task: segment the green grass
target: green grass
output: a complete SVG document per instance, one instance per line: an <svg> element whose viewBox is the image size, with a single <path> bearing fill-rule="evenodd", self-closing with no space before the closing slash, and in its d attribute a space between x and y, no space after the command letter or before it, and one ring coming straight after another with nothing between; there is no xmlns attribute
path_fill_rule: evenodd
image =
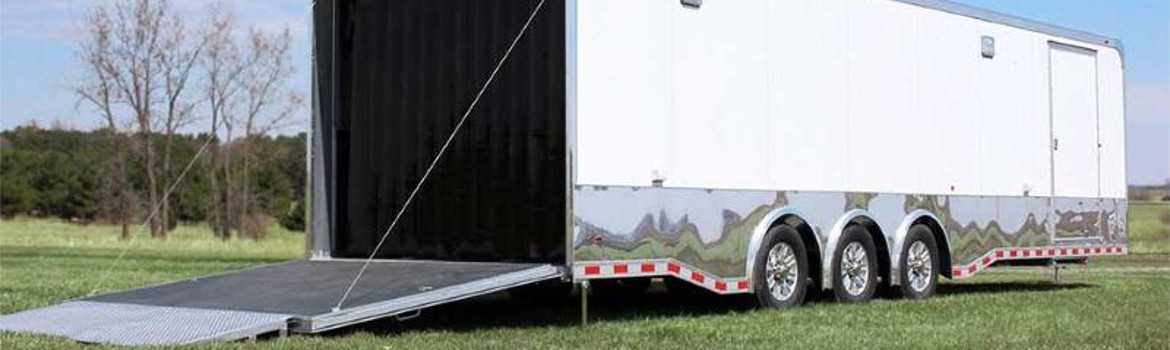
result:
<svg viewBox="0 0 1170 350"><path fill-rule="evenodd" d="M225 241L209 237L210 229L203 225L189 226L180 226L168 234L165 240L149 239L147 233L137 227L132 227L132 236L128 243L119 239L120 227L110 225L77 225L62 221L20 218L0 221L0 247L22 246L27 247L39 246L67 248L104 249L124 249L128 244L133 251L144 251L233 255L253 257L294 258L303 254L305 241L303 234L286 230L277 225L271 226L265 239L259 241L234 239Z"/></svg>
<svg viewBox="0 0 1170 350"><path fill-rule="evenodd" d="M842 305L818 299L794 311L752 310L750 297L719 297L703 294L655 294L636 301L591 299L592 324L581 327L575 303L547 306L527 304L496 295L425 311L419 319L403 322L384 321L321 336L301 336L255 343L216 343L197 346L216 349L309 349L534 348L643 349L765 348L822 349L990 349L1023 348L1060 349L1170 349L1170 254L1137 254L1093 261L1088 267L1073 267L1062 272L1062 284L1052 284L1049 270L1032 268L996 269L969 280L941 285L941 295L926 301L880 299L865 305ZM114 262L124 243L115 240L116 228L100 226L80 227L58 222L22 220L0 222L0 311L8 313L83 296L100 284L103 291L151 284L295 258L302 254L303 235L275 232L268 240L223 242L207 238L204 228L184 228L164 242L135 239L135 247L115 267ZM97 349L60 339L0 334L0 348ZM1158 235L1131 234L1132 242L1166 250ZM105 283L100 276L112 266L113 272Z"/></svg>
<svg viewBox="0 0 1170 350"><path fill-rule="evenodd" d="M1130 247L1132 252L1139 253L1153 253L1170 254L1170 223L1164 221L1170 219L1170 202L1130 202L1128 215Z"/></svg>
<svg viewBox="0 0 1170 350"><path fill-rule="evenodd" d="M281 230L274 225L266 239L259 241L234 239L225 241L210 237L209 229L201 226L182 226L171 232L166 240L149 239L148 234L134 230L135 234L128 242L119 240L120 227L99 225L80 226L60 221L16 219L0 221L0 312L6 313L52 304L62 300L84 296L92 292L107 292L160 283L255 265L296 259L304 253L304 235ZM117 259L125 251L123 258Z"/></svg>

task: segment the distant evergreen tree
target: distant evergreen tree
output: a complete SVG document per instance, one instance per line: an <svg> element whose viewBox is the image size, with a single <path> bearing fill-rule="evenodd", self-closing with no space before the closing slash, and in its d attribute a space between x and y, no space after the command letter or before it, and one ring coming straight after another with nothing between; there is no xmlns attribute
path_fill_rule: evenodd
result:
<svg viewBox="0 0 1170 350"><path fill-rule="evenodd" d="M22 215L89 221L96 220L111 220L109 211L101 208L116 206L112 198L102 191L101 160L109 156L102 151L109 134L99 131L50 130L28 126L0 132L0 215L7 217ZM305 136L259 137L253 150L259 161L252 166L251 181L255 208L290 230L304 230ZM173 221L168 223L172 227L179 222L199 222L207 220L211 196L206 161L198 161L187 173L170 198ZM173 156L183 164L192 159L206 140L206 135L178 135L173 142ZM130 180L134 193L143 194L147 184L141 155L130 160ZM138 201L136 211L140 220L150 209L145 201Z"/></svg>

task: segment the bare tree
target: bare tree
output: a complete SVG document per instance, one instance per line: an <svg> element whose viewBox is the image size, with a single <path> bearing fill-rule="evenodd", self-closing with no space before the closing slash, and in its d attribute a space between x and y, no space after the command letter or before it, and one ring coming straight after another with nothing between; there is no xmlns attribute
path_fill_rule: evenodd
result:
<svg viewBox="0 0 1170 350"><path fill-rule="evenodd" d="M126 167L127 159L123 139L120 135L119 121L115 111L122 98L114 80L113 47L112 39L113 23L109 12L100 6L89 13L83 25L85 30L77 54L79 60L84 63L86 78L72 89L80 98L80 102L91 104L102 117L108 138L107 146L110 154L101 170L104 180L101 187L107 198L113 198L112 205L106 201L102 206L121 225L121 239L129 239L129 222L132 216L129 181Z"/></svg>
<svg viewBox="0 0 1170 350"><path fill-rule="evenodd" d="M287 126L291 118L303 104L303 98L294 90L288 89L286 83L295 71L290 58L291 36L289 29L285 28L282 32L271 35L255 29L251 31L249 37L248 64L243 71L242 112L240 116L243 130L240 177L241 194L238 216L239 220L253 220L254 210L251 181L252 162L253 158L252 148L255 138L264 136L273 131ZM250 225L240 233L256 240L262 233L262 226Z"/></svg>
<svg viewBox="0 0 1170 350"><path fill-rule="evenodd" d="M288 125L290 118L303 103L303 98L285 85L294 72L290 55L291 33L287 28L275 35L256 29L250 30L246 37L237 37L235 18L216 4L210 6L205 50L200 62L205 78L204 96L210 118L210 133L220 140L212 150L210 174L213 197L210 204L211 225L216 235L226 239L235 231L242 237L258 238L257 229L244 230L245 220L251 218L254 209L250 174L253 160L252 140Z"/></svg>
<svg viewBox="0 0 1170 350"><path fill-rule="evenodd" d="M83 99L98 109L112 135L111 140L120 140L122 118L127 120L128 130L134 134L132 148L117 144L113 145L112 160L121 170L119 181L125 182L128 159L127 149L135 149L142 158L147 185L146 190L150 212L158 211L158 215L150 215L149 226L153 237L165 237L169 225L170 209L168 195L160 192L162 185L171 181L171 152L174 134L194 121L195 102L187 96L192 73L205 44L204 38L189 36L183 19L172 12L170 0L123 0L110 5L97 5L86 22L86 35L82 40L79 57L87 64L87 80L74 89ZM160 164L157 139L160 130L163 138ZM129 219L124 210L121 221ZM119 111L129 115L119 119Z"/></svg>
<svg viewBox="0 0 1170 350"><path fill-rule="evenodd" d="M173 222L171 201L163 186L174 181L173 149L178 133L200 121L202 116L208 116L210 143L209 178L212 192L209 201L210 224L217 236L228 239L234 230L245 236L240 224L253 215L251 176L253 159L252 140L284 127L304 103L303 97L286 85L295 70L290 57L291 35L288 29L273 34L255 29L243 36L237 36L235 17L217 4L211 5L201 30L191 31L183 20L173 13L170 0L121 0L110 5L97 5L86 21L78 56L87 65L86 79L74 88L81 101L97 109L110 133L111 156L107 168L111 197L118 198L115 212L123 226L123 237L129 237L128 222L133 217L134 198L127 171L135 155L141 159L146 185L143 191L153 212L148 223L153 237L163 238ZM245 235L255 236L255 229Z"/></svg>
<svg viewBox="0 0 1170 350"><path fill-rule="evenodd" d="M181 129L189 125L197 120L194 110L198 104L187 97L188 85L192 78L192 74L208 41L206 36L189 36L186 30L186 25L177 17L172 17L162 29L160 45L162 53L158 57L162 78L162 84L164 91L163 102L164 106L163 133L164 140L163 151L162 177L165 184L174 181L172 173L172 151L175 134ZM164 195L159 215L164 231L168 230L172 222L169 196Z"/></svg>
<svg viewBox="0 0 1170 350"><path fill-rule="evenodd" d="M156 169L156 156L154 148L155 118L154 106L158 98L159 78L162 74L158 58L166 53L161 43L163 26L170 24L167 20L169 9L169 1L145 0L136 0L128 2L115 3L111 35L111 55L108 72L114 85L118 90L126 107L132 112L137 142L137 149L143 157L147 184L147 196L152 210L159 205L159 181ZM150 228L153 237L162 237L165 232L156 217L151 216Z"/></svg>
<svg viewBox="0 0 1170 350"><path fill-rule="evenodd" d="M247 65L235 40L235 17L226 12L216 3L209 7L208 25L206 31L206 50L200 62L205 78L204 94L208 105L208 113L210 120L210 136L225 141L219 137L223 131L220 127L227 129L226 141L230 142L231 138L232 115L235 109L235 97L241 89L241 73ZM222 239L230 238L234 221L229 213L233 212L230 207L233 192L229 175L223 177L228 183L225 191L219 182L226 169L230 169L230 158L221 142L214 142L211 151L209 174L212 196L210 200L210 224L215 234Z"/></svg>

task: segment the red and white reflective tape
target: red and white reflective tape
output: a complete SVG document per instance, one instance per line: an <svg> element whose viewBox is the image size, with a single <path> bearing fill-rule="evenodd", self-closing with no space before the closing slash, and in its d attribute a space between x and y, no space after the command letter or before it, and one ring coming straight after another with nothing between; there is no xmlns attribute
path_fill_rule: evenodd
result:
<svg viewBox="0 0 1170 350"><path fill-rule="evenodd" d="M748 293L752 290L749 278L724 278L705 272L673 259L652 259L646 260L612 261L592 261L575 263L573 270L574 278L580 280L638 277L672 277L684 280L719 294L735 294ZM998 248L994 249L970 264L954 268L952 272L955 279L968 278L1000 261L1043 259L1050 258L1082 258L1098 256L1124 255L1128 253L1128 248L1124 246L1078 246L1074 247Z"/></svg>
<svg viewBox="0 0 1170 350"><path fill-rule="evenodd" d="M675 277L720 294L737 294L750 292L750 281L746 278L723 278L702 271L672 259L656 259L652 260L612 261L598 261L582 262L575 264L573 271L575 279L581 280L636 277Z"/></svg>
<svg viewBox="0 0 1170 350"><path fill-rule="evenodd" d="M972 263L964 266L956 267L952 270L953 278L957 279L970 277L1000 261L1027 260L1053 258L1081 258L1097 256L1127 255L1127 247L1121 246L1070 246L1067 247L1006 248L997 248L986 254Z"/></svg>

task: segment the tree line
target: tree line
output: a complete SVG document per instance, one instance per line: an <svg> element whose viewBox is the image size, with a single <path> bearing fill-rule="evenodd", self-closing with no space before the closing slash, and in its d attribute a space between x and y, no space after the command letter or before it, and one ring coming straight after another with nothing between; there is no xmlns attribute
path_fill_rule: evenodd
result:
<svg viewBox="0 0 1170 350"><path fill-rule="evenodd" d="M144 221L151 210L147 193L149 184L144 157L140 153L127 158L125 177L128 190L122 192L109 177L108 161L111 138L122 138L118 143L130 143L135 135L115 134L106 129L87 131L70 130L58 127L48 128L30 125L0 133L0 213L4 216L54 217L81 223L119 223L128 216L134 226ZM305 134L291 136L256 136L248 142L255 157L248 177L253 213L246 225L267 225L270 217L289 230L303 230L305 223ZM180 223L207 222L214 207L210 201L216 197L211 191L212 173L224 182L225 173L212 171L215 166L208 157L194 162L182 182L169 196L168 230ZM172 156L177 159L192 159L201 147L211 137L207 134L191 135L181 134L171 140ZM244 227L244 234L251 238L260 238L265 227ZM222 150L240 152L243 142L217 146ZM156 147L163 147L162 137L155 135ZM244 160L237 157L232 159L238 168Z"/></svg>
<svg viewBox="0 0 1170 350"><path fill-rule="evenodd" d="M5 164L5 184L11 176L28 178L27 184L15 180L10 187L18 196L5 200L5 215L36 209L46 215L109 220L122 225L122 236L127 237L136 220L144 220L153 237L164 237L179 220L206 220L214 234L225 239L234 236L255 238L263 233L265 214L288 220L289 205L298 205L303 179L303 139L268 136L291 126L304 113L304 96L288 81L296 69L290 57L291 37L289 29L269 30L258 28L240 29L233 13L218 4L211 4L197 21L177 13L169 0L120 0L98 3L80 20L76 59L84 74L69 85L78 98L78 107L94 114L100 127L94 131L42 130L33 126L6 133ZM73 174L46 174L34 161L57 162L64 170L81 172L80 179L68 179L74 199L56 201L48 197L27 201L18 194L54 195L56 177ZM278 159L287 164L269 164Z"/></svg>

